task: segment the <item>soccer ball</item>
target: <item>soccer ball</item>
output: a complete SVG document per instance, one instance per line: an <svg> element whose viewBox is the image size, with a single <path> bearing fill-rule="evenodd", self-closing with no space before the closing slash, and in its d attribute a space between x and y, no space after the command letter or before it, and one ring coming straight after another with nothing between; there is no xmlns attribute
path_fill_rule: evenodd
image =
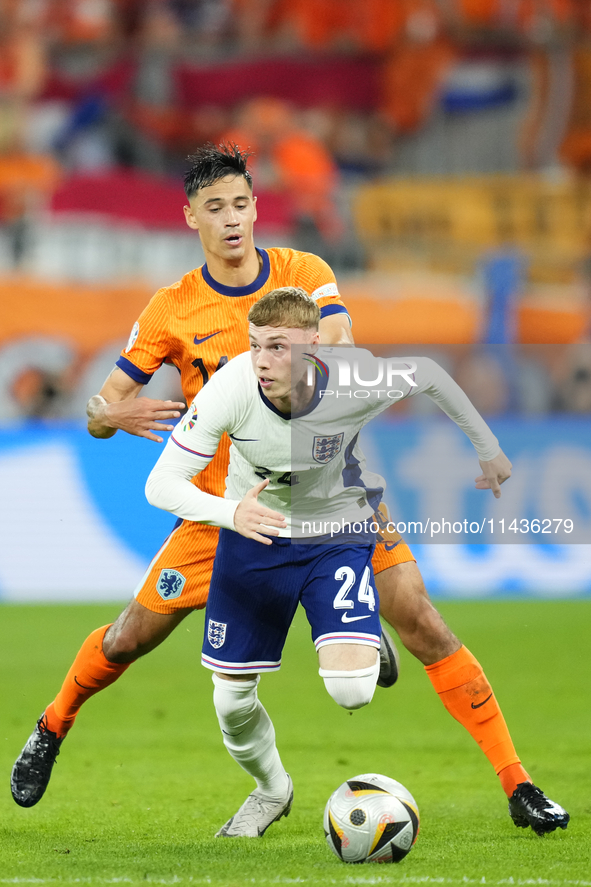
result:
<svg viewBox="0 0 591 887"><path fill-rule="evenodd" d="M324 828L327 844L335 855L344 862L354 863L369 862L400 862L410 851L416 840L419 829L419 811L415 800L402 784L386 776L370 773L353 777L342 784L329 798L324 814Z"/></svg>

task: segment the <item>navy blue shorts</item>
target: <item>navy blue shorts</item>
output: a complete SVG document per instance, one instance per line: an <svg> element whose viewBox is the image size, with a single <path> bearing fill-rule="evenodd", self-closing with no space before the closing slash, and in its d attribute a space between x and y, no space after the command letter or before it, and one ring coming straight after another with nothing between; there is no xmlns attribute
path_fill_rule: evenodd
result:
<svg viewBox="0 0 591 887"><path fill-rule="evenodd" d="M378 600L371 563L374 545L292 544L291 540L275 537L270 547L229 530L221 529L207 603L202 664L213 671L244 674L273 671L280 667L282 650L298 604L302 603L312 630L312 637L317 649L326 644L353 643L379 647L381 635Z"/></svg>

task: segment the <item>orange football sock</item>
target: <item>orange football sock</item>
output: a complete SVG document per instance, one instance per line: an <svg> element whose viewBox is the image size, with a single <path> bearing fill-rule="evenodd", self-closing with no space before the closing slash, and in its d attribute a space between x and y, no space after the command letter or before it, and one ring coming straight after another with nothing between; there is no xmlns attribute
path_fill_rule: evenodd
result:
<svg viewBox="0 0 591 887"><path fill-rule="evenodd" d="M505 721L490 685L479 663L466 647L462 646L458 651L434 664L424 667L446 710L466 729L479 745L499 776L504 791L509 798L519 783L530 780L517 755Z"/></svg>
<svg viewBox="0 0 591 887"><path fill-rule="evenodd" d="M47 708L45 713L48 729L63 737L72 726L80 708L85 701L117 680L131 663L118 664L108 661L104 655L102 647L105 634L110 625L106 625L91 633L81 647L55 699Z"/></svg>
<svg viewBox="0 0 591 887"><path fill-rule="evenodd" d="M499 772L498 775L503 789L509 799L519 784L523 782L531 782L530 778L520 763L510 765Z"/></svg>

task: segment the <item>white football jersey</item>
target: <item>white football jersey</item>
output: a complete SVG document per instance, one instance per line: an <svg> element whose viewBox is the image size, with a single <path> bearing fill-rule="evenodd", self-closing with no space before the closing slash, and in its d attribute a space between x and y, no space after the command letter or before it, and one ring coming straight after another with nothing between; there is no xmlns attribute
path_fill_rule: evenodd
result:
<svg viewBox="0 0 591 887"><path fill-rule="evenodd" d="M498 441L460 388L443 369L427 357L382 359L361 348L321 346L310 359L309 383L314 386L314 396L306 409L298 414L283 414L268 400L257 382L249 352L239 355L221 368L198 394L184 418L175 429L145 488L150 502L186 519L232 528L235 507L250 489L267 477L269 484L258 497L261 504L286 516L288 527L279 531L281 536L308 536L313 525L317 535L326 535L335 519L344 524L369 520L379 504L385 485L382 478L369 470L357 442L360 429L372 418L397 401L425 391L470 436L480 458L490 460L499 453ZM229 434L232 443L224 503L217 497L202 492L188 481L211 461L223 433ZM186 482L179 487L179 477Z"/></svg>

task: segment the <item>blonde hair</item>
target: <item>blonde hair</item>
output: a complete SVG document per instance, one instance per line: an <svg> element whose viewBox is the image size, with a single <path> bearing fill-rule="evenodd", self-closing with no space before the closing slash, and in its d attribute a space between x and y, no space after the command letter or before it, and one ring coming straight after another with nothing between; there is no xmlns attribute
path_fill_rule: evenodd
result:
<svg viewBox="0 0 591 887"><path fill-rule="evenodd" d="M284 287L269 292L252 306L248 314L248 321L258 327L266 326L305 329L313 328L318 329L320 318L320 310L316 303L303 289L296 287Z"/></svg>

